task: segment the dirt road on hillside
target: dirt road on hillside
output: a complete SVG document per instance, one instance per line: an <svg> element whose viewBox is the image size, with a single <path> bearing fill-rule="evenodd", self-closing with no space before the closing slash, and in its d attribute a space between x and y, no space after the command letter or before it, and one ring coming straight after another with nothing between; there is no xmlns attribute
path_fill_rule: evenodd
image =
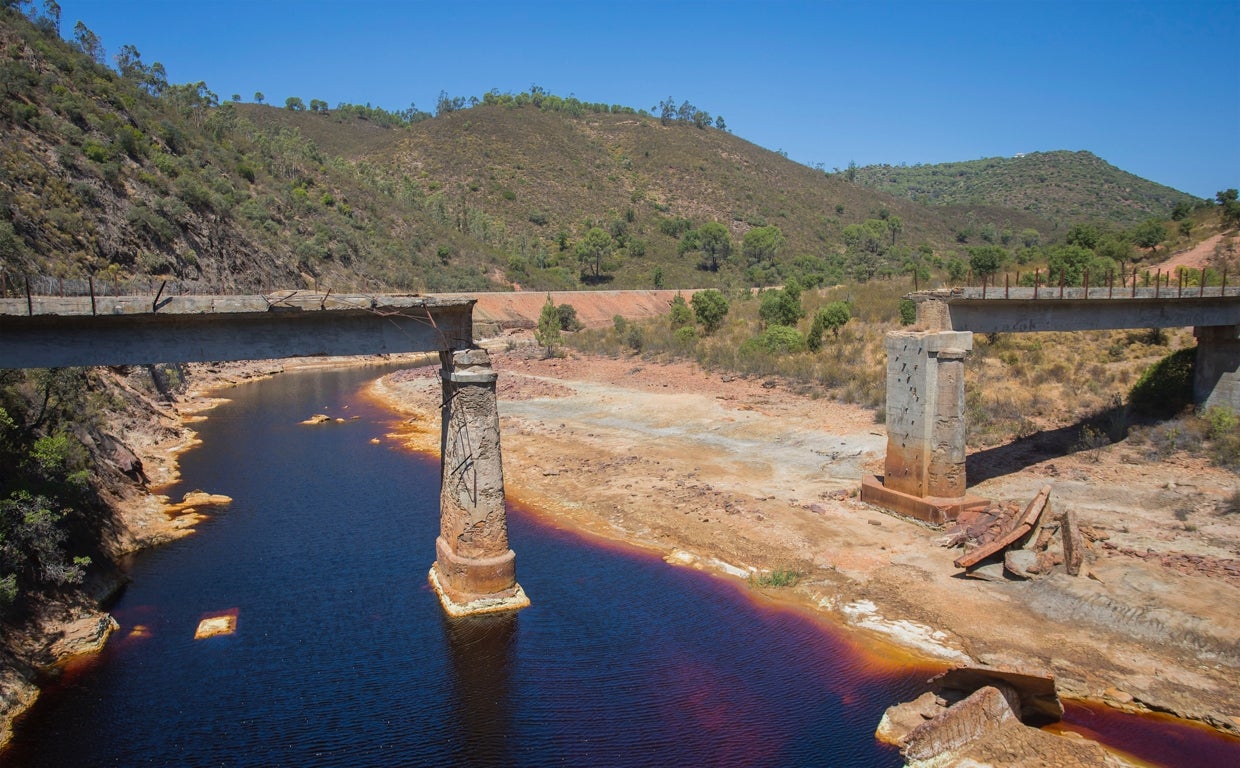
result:
<svg viewBox="0 0 1240 768"><path fill-rule="evenodd" d="M1238 478L1178 454L1168 462L1151 464L1125 444L1012 468L973 488L983 496L1028 500L1043 484L1050 484L1055 508L1073 507L1092 537L1083 575L1074 579L1061 572L1037 581L992 583L963 578L951 562L960 552L940 547L941 533L859 502L855 494L863 472L881 472L886 433L868 410L795 394L768 382L705 373L693 365L576 356L547 360L528 348L496 353L506 483L510 496L529 503L553 523L658 550L672 563L707 568L739 579L777 568L804 572L799 584L772 593L926 658L1041 665L1054 670L1066 695L1177 713L1240 735L1240 615L1240 517L1229 506ZM393 436L418 449L436 451L439 437L437 369L420 369L387 376L370 391L405 414L393 422Z"/></svg>

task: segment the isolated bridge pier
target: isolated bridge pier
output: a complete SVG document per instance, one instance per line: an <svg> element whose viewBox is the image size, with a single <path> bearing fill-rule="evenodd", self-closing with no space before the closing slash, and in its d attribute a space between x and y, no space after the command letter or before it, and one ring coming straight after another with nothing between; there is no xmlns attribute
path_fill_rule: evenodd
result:
<svg viewBox="0 0 1240 768"><path fill-rule="evenodd" d="M428 576L446 612L455 616L514 610L530 605L527 597L515 578L515 553L509 548L496 391L497 375L485 350L440 351L443 401L441 419L441 532L436 541L437 558Z"/></svg>
<svg viewBox="0 0 1240 768"><path fill-rule="evenodd" d="M964 382L964 359L972 344L972 332L949 331L901 331L888 333L886 340L888 359L886 421L888 438L883 479L865 478L862 490L862 499L936 524L955 518L961 509L982 501L967 496L965 465L966 445Z"/></svg>
<svg viewBox="0 0 1240 768"><path fill-rule="evenodd" d="M1194 400L1203 407L1222 406L1240 414L1240 325L1194 327L1194 335L1197 340L1194 385Z"/></svg>

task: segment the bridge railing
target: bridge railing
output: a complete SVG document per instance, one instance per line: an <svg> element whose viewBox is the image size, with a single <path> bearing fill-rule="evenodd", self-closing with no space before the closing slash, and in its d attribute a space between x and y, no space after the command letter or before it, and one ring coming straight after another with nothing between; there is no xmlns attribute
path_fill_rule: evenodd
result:
<svg viewBox="0 0 1240 768"><path fill-rule="evenodd" d="M984 276L974 285L971 277L965 287L950 290L953 295L970 299L1018 299L1022 300L1053 299L1156 299L1240 296L1240 286L1228 284L1227 269L1213 270L1208 267L1197 269L1180 267L1174 270L1141 271L1134 268L1130 274L1125 271L1107 273L1092 283L1089 270L1069 281L1065 272L1043 274L1040 269L1024 273L1017 272L1014 281L1011 273L1005 273L1001 279L996 275Z"/></svg>

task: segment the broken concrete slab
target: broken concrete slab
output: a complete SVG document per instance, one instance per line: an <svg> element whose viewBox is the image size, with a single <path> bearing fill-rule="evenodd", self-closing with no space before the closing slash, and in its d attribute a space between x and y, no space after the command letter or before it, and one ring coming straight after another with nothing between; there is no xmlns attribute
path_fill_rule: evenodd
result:
<svg viewBox="0 0 1240 768"><path fill-rule="evenodd" d="M1004 555L1004 568L1014 576L1024 579L1032 579L1042 574L1039 565L1039 558L1036 552L1026 549L1009 549Z"/></svg>
<svg viewBox="0 0 1240 768"><path fill-rule="evenodd" d="M1063 706L1057 695L1054 675L1047 670L1025 666L1001 666L961 665L930 679L930 683L943 691L954 691L960 694L969 694L984 686L999 683L1010 686L1017 692L1019 702L1017 712L1023 723L1040 725L1061 720L1063 713Z"/></svg>
<svg viewBox="0 0 1240 768"><path fill-rule="evenodd" d="M1049 501L1051 486L1044 486L1026 508L1014 527L999 537L954 560L956 567L969 568L1023 539L1033 530Z"/></svg>
<svg viewBox="0 0 1240 768"><path fill-rule="evenodd" d="M1018 720L1008 696L1016 696L1008 686L1000 684L978 689L963 700L948 708L936 717L917 726L904 738L900 753L910 761L927 761L955 751L999 729L1004 723Z"/></svg>

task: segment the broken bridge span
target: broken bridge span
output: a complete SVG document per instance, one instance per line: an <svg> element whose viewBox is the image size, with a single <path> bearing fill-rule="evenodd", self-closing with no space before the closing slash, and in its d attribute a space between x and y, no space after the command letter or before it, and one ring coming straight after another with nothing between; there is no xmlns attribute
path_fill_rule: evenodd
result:
<svg viewBox="0 0 1240 768"><path fill-rule="evenodd" d="M99 297L27 297L0 299L0 369L222 361L426 352L440 354L443 397L441 413L441 529L429 578L448 614L459 615L519 609L530 603L515 577L515 556L508 543L496 392L497 377L486 351L474 346L471 298L394 295L337 295L300 291L244 296L163 295L153 296Z"/></svg>

